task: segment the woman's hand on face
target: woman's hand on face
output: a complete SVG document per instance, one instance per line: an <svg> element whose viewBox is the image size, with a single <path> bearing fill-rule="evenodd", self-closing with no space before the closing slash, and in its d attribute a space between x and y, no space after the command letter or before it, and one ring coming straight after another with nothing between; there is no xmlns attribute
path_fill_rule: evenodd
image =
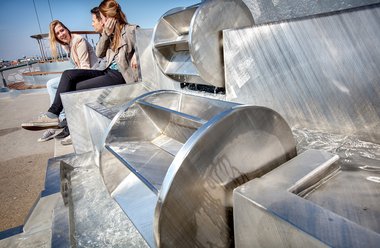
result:
<svg viewBox="0 0 380 248"><path fill-rule="evenodd" d="M107 36L110 36L114 31L116 23L117 22L115 18L107 18L107 19L104 25L104 30Z"/></svg>

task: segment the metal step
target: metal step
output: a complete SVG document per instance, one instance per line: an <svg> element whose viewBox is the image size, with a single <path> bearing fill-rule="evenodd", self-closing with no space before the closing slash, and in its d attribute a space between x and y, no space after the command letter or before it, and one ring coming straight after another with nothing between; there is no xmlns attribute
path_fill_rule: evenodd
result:
<svg viewBox="0 0 380 248"><path fill-rule="evenodd" d="M188 35L186 34L187 35L182 35L170 40L170 39L163 40L157 41L154 45L155 48L160 48L168 46L185 47L187 47L186 51L187 49L188 51Z"/></svg>

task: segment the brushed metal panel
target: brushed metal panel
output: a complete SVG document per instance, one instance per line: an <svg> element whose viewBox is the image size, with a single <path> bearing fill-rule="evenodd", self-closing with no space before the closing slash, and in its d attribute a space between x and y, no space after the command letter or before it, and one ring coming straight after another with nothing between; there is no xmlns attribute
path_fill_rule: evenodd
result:
<svg viewBox="0 0 380 248"><path fill-rule="evenodd" d="M251 12L254 18L255 24L261 24L280 21L309 16L323 13L327 13L349 9L372 4L379 3L379 0L342 0L338 1L334 0L320 0L316 1L312 0L241 0L247 5Z"/></svg>
<svg viewBox="0 0 380 248"><path fill-rule="evenodd" d="M246 5L241 0L209 0L201 3L200 7L195 12L190 26L189 37L189 50L192 61L197 69L200 76L207 84L219 87L225 87L224 65L223 56L223 30L228 29L234 29L238 28L249 27L253 25L254 21Z"/></svg>
<svg viewBox="0 0 380 248"><path fill-rule="evenodd" d="M355 134L365 139L380 143L380 42L374 42L380 40L380 9L377 5L348 12L343 12L313 18L259 26L242 30L229 30L224 32L227 88L227 100L269 107L280 113L292 127L303 127L337 133Z"/></svg>

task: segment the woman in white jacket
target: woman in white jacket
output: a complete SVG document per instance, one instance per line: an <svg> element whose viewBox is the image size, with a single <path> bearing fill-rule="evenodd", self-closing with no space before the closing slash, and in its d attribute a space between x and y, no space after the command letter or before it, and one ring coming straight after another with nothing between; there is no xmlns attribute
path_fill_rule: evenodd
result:
<svg viewBox="0 0 380 248"><path fill-rule="evenodd" d="M57 59L57 45L61 45L62 47L68 54L71 60L74 65L74 69L92 69L98 65L98 59L93 48L87 40L81 36L76 34L72 34L70 30L61 22L59 20L55 20L50 23L49 30L49 37L52 56L55 59ZM61 76L54 78L49 80L46 84L47 90L50 98L50 102L52 105L57 91ZM38 141L45 141L50 139L55 136L55 130L49 129L48 131L44 132L42 136ZM61 138L65 138L70 134L67 126L63 125L61 126L65 129L58 135ZM59 119L64 123L65 115L64 108L59 115Z"/></svg>
<svg viewBox="0 0 380 248"><path fill-rule="evenodd" d="M70 30L61 22L59 20L55 20L50 23L49 30L49 37L51 50L53 58L57 59L57 46L59 43L68 54L73 64L75 69L90 69L97 64L98 58L97 58L94 50L88 41L81 36L76 34L72 34ZM55 97L59 82L61 77L56 77L48 81L46 85L50 98L50 102L53 103ZM60 118L61 120L64 119L64 112L62 111Z"/></svg>

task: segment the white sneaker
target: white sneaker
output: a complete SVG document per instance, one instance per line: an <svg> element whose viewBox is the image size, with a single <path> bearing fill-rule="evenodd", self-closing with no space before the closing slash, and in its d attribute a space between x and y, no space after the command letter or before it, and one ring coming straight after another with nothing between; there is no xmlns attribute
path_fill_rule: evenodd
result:
<svg viewBox="0 0 380 248"><path fill-rule="evenodd" d="M58 124L59 122L58 118L51 118L45 113L41 113L36 120L33 120L29 122L25 123L22 124L21 127L28 130L39 130L51 128L58 128Z"/></svg>
<svg viewBox="0 0 380 248"><path fill-rule="evenodd" d="M71 145L72 144L72 140L70 135L65 138L61 140L61 144L64 145Z"/></svg>

